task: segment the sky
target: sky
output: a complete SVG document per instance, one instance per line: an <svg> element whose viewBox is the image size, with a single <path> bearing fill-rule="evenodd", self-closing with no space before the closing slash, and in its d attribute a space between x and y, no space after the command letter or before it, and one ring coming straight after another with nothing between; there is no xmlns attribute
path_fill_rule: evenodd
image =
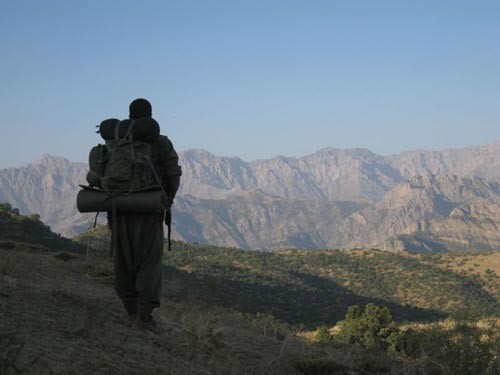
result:
<svg viewBox="0 0 500 375"><path fill-rule="evenodd" d="M349 148L362 147L387 156L405 150L454 148L499 141L500 135L500 1L423 0L267 1L201 1L24 0L8 1L1 1L0 24L0 168L24 164L35 160L45 153L64 156L73 161L86 161L90 147L103 141L94 131L97 124L109 117L127 118L129 102L138 97L146 98L153 104L153 115L178 151L200 148L222 156L238 156L247 161L268 158L278 155L299 156L312 153L324 147Z"/></svg>

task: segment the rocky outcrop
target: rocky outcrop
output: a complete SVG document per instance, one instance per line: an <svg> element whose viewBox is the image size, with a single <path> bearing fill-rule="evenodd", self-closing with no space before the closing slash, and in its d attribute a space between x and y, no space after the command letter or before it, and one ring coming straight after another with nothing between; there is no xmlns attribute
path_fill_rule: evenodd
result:
<svg viewBox="0 0 500 375"><path fill-rule="evenodd" d="M369 208L357 212L346 220L347 226L343 229L362 243L388 250L406 249L424 251L496 250L500 248L500 232L496 229L500 224L500 186L495 182L489 182L478 177L470 178L463 178L452 175L419 176L399 185L387 194L382 201ZM359 225L360 217L364 218L364 225ZM347 242L346 246L353 246Z"/></svg>

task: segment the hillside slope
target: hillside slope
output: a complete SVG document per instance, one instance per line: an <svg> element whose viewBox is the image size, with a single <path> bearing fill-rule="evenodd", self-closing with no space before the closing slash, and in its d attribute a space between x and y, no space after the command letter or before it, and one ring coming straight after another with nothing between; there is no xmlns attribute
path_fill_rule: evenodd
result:
<svg viewBox="0 0 500 375"><path fill-rule="evenodd" d="M317 375L402 374L438 373L439 368L452 374L458 354L460 363L479 353L484 356L460 373L476 375L478 368L494 370L499 358L494 350L499 335L489 328L473 329L473 349L467 337L448 336L447 330L430 325L420 332L395 331L399 345L425 346L427 353L423 355L418 351L408 356L402 351L386 351L379 347L363 348L350 342L333 340L321 329L315 333L303 331L304 327L336 322L351 303L362 305L372 302L392 308L398 319L434 320L442 317L444 313L427 308L438 305L442 311L454 311L456 306L464 305L469 318L487 317L493 326L498 317L498 253L431 256L405 256L375 251L288 251L276 253L254 252L176 243L173 252L165 252L166 268L161 307L154 312L162 327L162 333L155 335L128 328L124 311L113 289L113 265L107 255L109 231L103 226L79 236L87 250L83 256L75 252L55 251L36 243L28 244L10 240L0 242L0 367L1 373L52 374L235 374ZM430 345L435 337L445 340L441 346ZM297 324L293 327L279 321L275 317ZM28 221L21 221L23 227L33 225ZM483 333L489 336L482 342Z"/></svg>
<svg viewBox="0 0 500 375"><path fill-rule="evenodd" d="M50 227L45 225L40 219L39 215L32 215L29 217L20 214L19 210L10 206L10 204L0 203L0 241L10 240L46 246L58 250L67 250L80 251L84 248L77 243L51 231Z"/></svg>
<svg viewBox="0 0 500 375"><path fill-rule="evenodd" d="M441 265L442 260L431 257L415 257L376 251L304 251L294 250L271 253L265 252L252 252L203 246L182 248L180 243L181 250L166 254L165 261L172 271L183 277L185 283L191 283L224 305L241 307L248 311L271 313L278 318L293 324L305 324L313 327L328 324L332 325L343 317L350 305L372 303L388 306L397 321L429 321L438 320L446 316L465 313L470 316L500 316L500 298L494 290L500 280L500 268L493 269L486 280L472 275L456 272ZM489 253L486 257L493 260L497 253ZM201 285L213 285L210 291Z"/></svg>
<svg viewBox="0 0 500 375"><path fill-rule="evenodd" d="M500 283L500 254L496 252L423 255L398 254L373 250L340 251L330 250L292 250L273 252L249 251L173 241L173 251L164 253L167 280L173 278L189 289L197 290L202 295L218 303L252 313L270 313L285 322L315 327L325 324L333 325L344 316L349 306L371 303L388 306L397 321L434 321L450 315L464 314L477 317L492 316L500 317L500 296L498 290ZM108 248L109 232L104 226L78 236L78 241L93 248L98 249L98 253L105 254ZM460 267L463 261L467 266Z"/></svg>
<svg viewBox="0 0 500 375"><path fill-rule="evenodd" d="M6 248L0 243L0 344L0 367L5 368L7 358L13 358L15 365L26 374L118 374L178 374L291 375L327 373L346 374L402 374L402 366L381 352L371 353L358 348L326 346L308 343L291 332L289 328L268 316L255 316L224 309L200 299L191 291L184 289L181 298L168 297L180 285L172 280L166 284L162 307L156 310L156 316L162 323L163 333L156 336L127 328L125 316L111 284L111 262L90 262L81 256L62 252L55 252L36 246L17 243ZM19 349L19 355L12 353Z"/></svg>

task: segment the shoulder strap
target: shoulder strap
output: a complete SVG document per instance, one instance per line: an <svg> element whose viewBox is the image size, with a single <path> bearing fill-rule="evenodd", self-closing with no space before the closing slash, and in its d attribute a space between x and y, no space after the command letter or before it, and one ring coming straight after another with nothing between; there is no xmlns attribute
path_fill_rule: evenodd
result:
<svg viewBox="0 0 500 375"><path fill-rule="evenodd" d="M129 125L126 134L124 135L124 139L129 138L132 142L133 140L133 134L132 130L135 123L135 120L132 120ZM120 139L119 132L122 121L118 121L115 126L115 140Z"/></svg>
<svg viewBox="0 0 500 375"><path fill-rule="evenodd" d="M132 120L130 124L124 137L125 139L128 138L132 141L133 141L133 134L132 130L135 123L135 120Z"/></svg>
<svg viewBox="0 0 500 375"><path fill-rule="evenodd" d="M119 131L120 125L122 121L118 121L115 125L115 139L119 139Z"/></svg>
<svg viewBox="0 0 500 375"><path fill-rule="evenodd" d="M156 181L160 187L163 196L166 201L168 202L169 197L168 196L157 173L155 168L150 158L148 157L147 156L147 160Z"/></svg>

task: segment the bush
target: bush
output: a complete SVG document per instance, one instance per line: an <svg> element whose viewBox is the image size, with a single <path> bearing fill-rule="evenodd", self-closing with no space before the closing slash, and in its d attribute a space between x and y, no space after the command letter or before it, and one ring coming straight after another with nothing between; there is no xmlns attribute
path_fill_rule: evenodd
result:
<svg viewBox="0 0 500 375"><path fill-rule="evenodd" d="M383 307L370 303L362 310L359 305L350 306L344 320L340 322L340 330L336 338L342 342L350 344L358 343L367 349L376 346L380 346L386 349L395 350L399 342L400 332L396 326L391 313L387 307Z"/></svg>
<svg viewBox="0 0 500 375"><path fill-rule="evenodd" d="M10 212L12 208L11 204L7 203L0 203L0 210L3 211Z"/></svg>
<svg viewBox="0 0 500 375"><path fill-rule="evenodd" d="M498 337L494 334L496 327L490 327L484 331L473 324L464 322L459 322L450 328L444 328L437 326L421 331L409 330L403 333L398 346L401 353L419 361L423 368L430 368L437 363L446 370L445 373L466 375L485 374L497 374L500 367L500 354L498 346Z"/></svg>
<svg viewBox="0 0 500 375"><path fill-rule="evenodd" d="M321 326L318 330L316 334L316 340L320 343L327 343L331 342L333 338L329 330L326 326Z"/></svg>
<svg viewBox="0 0 500 375"><path fill-rule="evenodd" d="M41 218L40 215L35 213L36 214L31 214L30 217L32 220L37 221L41 221L40 218Z"/></svg>

